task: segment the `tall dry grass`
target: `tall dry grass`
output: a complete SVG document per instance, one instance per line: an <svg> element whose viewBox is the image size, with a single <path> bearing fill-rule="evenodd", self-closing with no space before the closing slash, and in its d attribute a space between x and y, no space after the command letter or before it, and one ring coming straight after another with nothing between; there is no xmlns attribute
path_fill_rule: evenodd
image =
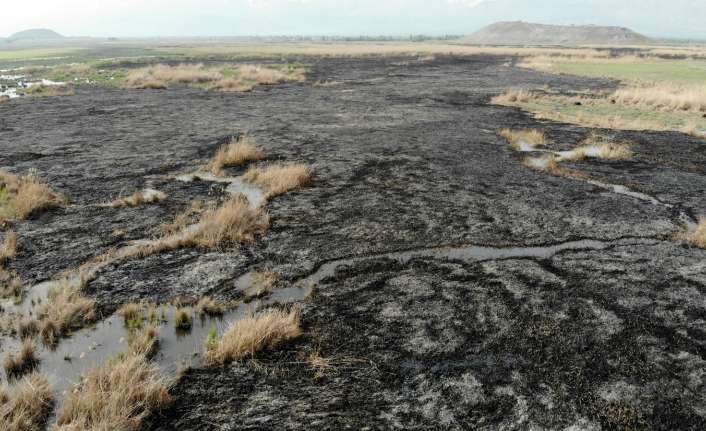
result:
<svg viewBox="0 0 706 431"><path fill-rule="evenodd" d="M201 216L199 222L194 225L186 226L176 233L165 236L151 244L138 248L136 255L145 256L165 251L186 247L216 248L230 242L243 243L253 243L256 235L264 234L269 227L269 215L261 208L251 208L247 200L241 195L236 195L224 202L220 207L204 212Z"/></svg>
<svg viewBox="0 0 706 431"><path fill-rule="evenodd" d="M706 249L706 217L701 217L698 222L696 228L691 232L686 234L685 239L692 244L698 247Z"/></svg>
<svg viewBox="0 0 706 431"><path fill-rule="evenodd" d="M222 76L217 72L213 70L206 69L203 64L183 64L176 66L171 66L162 64L158 64L129 71L124 81L124 86L131 88L136 88L140 89L149 88L166 88L168 83L178 83L185 84L210 82L218 79Z"/></svg>
<svg viewBox="0 0 706 431"><path fill-rule="evenodd" d="M243 176L244 180L260 186L265 192L266 197L269 198L282 194L288 191L295 190L311 184L312 180L312 173L308 166L301 164L274 164L263 168L254 167L248 170Z"/></svg>
<svg viewBox="0 0 706 431"><path fill-rule="evenodd" d="M40 373L36 372L24 377L12 386L3 386L0 390L0 429L6 431L38 431L44 429L44 425L51 411L54 401L52 388L47 377Z"/></svg>
<svg viewBox="0 0 706 431"><path fill-rule="evenodd" d="M96 317L95 306L95 300L81 295L79 287L67 280L62 280L59 286L50 290L46 301L36 308L34 321L36 327L45 343L52 345L60 338L95 321Z"/></svg>
<svg viewBox="0 0 706 431"><path fill-rule="evenodd" d="M160 375L158 367L148 361L146 355L128 353L122 357L110 362L103 367L88 371L75 389L70 391L57 413L56 424L51 428L55 431L97 430L117 430L128 431L141 429L142 423L146 417L170 404L172 399L168 392L168 385Z"/></svg>
<svg viewBox="0 0 706 431"><path fill-rule="evenodd" d="M143 190L137 191L131 195L126 197L118 198L105 205L114 208L118 208L133 207L146 204L158 203L167 198L166 193L152 189Z"/></svg>
<svg viewBox="0 0 706 431"><path fill-rule="evenodd" d="M288 311L276 309L270 309L249 317L235 321L224 334L222 338L212 345L208 346L204 354L204 361L211 366L224 364L231 361L242 359L261 350L275 348L288 341L299 337L302 333L300 325L300 310L296 307Z"/></svg>
<svg viewBox="0 0 706 431"><path fill-rule="evenodd" d="M6 261L15 257L17 248L17 237L15 231L6 232L2 243L0 246L0 265L6 262Z"/></svg>
<svg viewBox="0 0 706 431"><path fill-rule="evenodd" d="M238 138L233 138L228 143L221 146L216 153L209 165L209 170L215 175L223 175L223 167L235 166L239 166L244 164L249 161L258 161L264 159L265 155L256 145L255 139L246 135Z"/></svg>
<svg viewBox="0 0 706 431"><path fill-rule="evenodd" d="M37 354L34 340L30 338L25 338L21 343L18 351L8 353L3 362L3 368L8 379L16 379L29 372L35 369L39 361Z"/></svg>
<svg viewBox="0 0 706 431"><path fill-rule="evenodd" d="M19 176L0 170L0 226L8 220L19 219L24 219L37 212L62 204L64 200L61 196L54 192L45 184L40 181L33 172L25 176Z"/></svg>
<svg viewBox="0 0 706 431"><path fill-rule="evenodd" d="M542 131L535 129L511 130L506 128L499 131L498 135L505 139L513 149L519 151L523 150L525 145L531 148L536 148L547 144L547 139L545 133Z"/></svg>

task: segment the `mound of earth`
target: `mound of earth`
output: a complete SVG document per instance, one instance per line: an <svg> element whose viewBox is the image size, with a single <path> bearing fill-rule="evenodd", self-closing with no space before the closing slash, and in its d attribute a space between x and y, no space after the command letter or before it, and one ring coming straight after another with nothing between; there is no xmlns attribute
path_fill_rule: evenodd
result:
<svg viewBox="0 0 706 431"><path fill-rule="evenodd" d="M12 34L8 39L8 41L38 40L61 39L65 37L60 34L50 29L30 29L22 31Z"/></svg>
<svg viewBox="0 0 706 431"><path fill-rule="evenodd" d="M548 45L609 44L641 44L648 43L650 39L625 27L599 26L592 25L574 26L550 25L520 22L498 22L485 27L465 38L464 42L478 44L509 45L519 44L526 45Z"/></svg>

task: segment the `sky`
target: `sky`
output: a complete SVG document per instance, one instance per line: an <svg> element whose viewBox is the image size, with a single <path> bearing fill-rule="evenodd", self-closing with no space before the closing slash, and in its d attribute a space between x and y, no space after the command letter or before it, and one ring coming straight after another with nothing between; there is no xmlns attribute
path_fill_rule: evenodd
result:
<svg viewBox="0 0 706 431"><path fill-rule="evenodd" d="M551 24L589 24L625 26L650 36L706 39L706 0L391 0L25 0L2 9L3 18L0 22L0 37L29 28L49 28L68 36L104 36L129 37L174 36L316 35L395 35L425 34L429 35L468 34L492 22L518 20Z"/></svg>

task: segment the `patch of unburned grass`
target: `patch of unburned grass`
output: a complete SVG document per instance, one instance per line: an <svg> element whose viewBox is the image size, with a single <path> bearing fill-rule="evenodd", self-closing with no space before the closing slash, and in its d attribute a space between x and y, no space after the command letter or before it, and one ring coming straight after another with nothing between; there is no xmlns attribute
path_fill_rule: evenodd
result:
<svg viewBox="0 0 706 431"><path fill-rule="evenodd" d="M8 260L14 258L16 254L17 244L17 237L14 231L9 231L5 233L3 241L0 245L0 266Z"/></svg>
<svg viewBox="0 0 706 431"><path fill-rule="evenodd" d="M53 85L37 84L22 90L21 93L28 96L37 97L45 97L66 96L70 96L75 94L73 87L69 85Z"/></svg>
<svg viewBox="0 0 706 431"><path fill-rule="evenodd" d="M302 333L300 326L300 310L296 307L288 311L276 309L270 309L246 318L235 321L224 334L221 339L208 345L204 354L204 360L210 366L220 365L252 355L261 350L275 348L288 341L299 337Z"/></svg>
<svg viewBox="0 0 706 431"><path fill-rule="evenodd" d="M105 205L114 208L133 207L146 204L158 203L167 198L166 193L152 189L148 189L144 190L138 191L129 196L116 199Z"/></svg>
<svg viewBox="0 0 706 431"><path fill-rule="evenodd" d="M236 139L234 138L229 142L219 148L209 165L209 170L215 175L223 175L223 167L235 166L239 166L251 161L258 161L264 159L265 155L256 145L254 138L247 136L243 136Z"/></svg>
<svg viewBox="0 0 706 431"><path fill-rule="evenodd" d="M225 311L226 306L219 304L210 297L204 297L200 299L195 308L197 313L201 316L207 315L208 316L218 316L222 315Z"/></svg>
<svg viewBox="0 0 706 431"><path fill-rule="evenodd" d="M95 300L81 295L78 287L67 280L63 280L58 286L49 290L47 300L37 307L35 311L35 317L20 323L28 328L35 328L45 343L51 345L55 344L60 338L95 321L96 317L95 308Z"/></svg>
<svg viewBox="0 0 706 431"><path fill-rule="evenodd" d="M168 385L160 375L158 367L149 362L145 354L128 352L102 367L88 371L74 390L70 391L58 411L56 425L52 428L56 431L83 430L139 430L145 417L171 404L172 398L168 392ZM143 349L136 348L138 352Z"/></svg>
<svg viewBox="0 0 706 431"><path fill-rule="evenodd" d="M684 235L684 239L690 243L698 247L706 249L706 217L701 217L698 222L695 229L691 232L689 232Z"/></svg>
<svg viewBox="0 0 706 431"><path fill-rule="evenodd" d="M51 411L54 399L52 389L46 376L35 371L18 381L12 386L3 386L0 390L0 429L10 431L38 431L42 429Z"/></svg>
<svg viewBox="0 0 706 431"><path fill-rule="evenodd" d="M34 341L30 338L25 338L22 342L18 351L8 353L3 362L3 368L8 379L16 379L33 370L34 370L39 362Z"/></svg>
<svg viewBox="0 0 706 431"><path fill-rule="evenodd" d="M184 64L173 66L158 64L128 71L123 83L126 88L151 89L163 89L172 84L180 84L223 91L249 91L259 85L270 85L288 81L300 81L304 79L304 69L295 67L276 67L257 65L234 65L226 67L207 67L202 64Z"/></svg>
<svg viewBox="0 0 706 431"><path fill-rule="evenodd" d="M556 156L551 155L540 157L528 157L523 160L523 165L531 169L550 173L553 175L567 178L582 179L587 179L586 175L577 171L563 167L557 162Z"/></svg>
<svg viewBox="0 0 706 431"><path fill-rule="evenodd" d="M498 135L505 139L514 150L521 151L530 148L536 148L547 144L547 140L546 135L542 131L535 129L512 130L508 129L503 129L498 132Z"/></svg>
<svg viewBox="0 0 706 431"><path fill-rule="evenodd" d="M17 219L24 219L37 212L45 210L62 204L64 200L61 196L53 192L47 185L40 181L33 172L25 176L18 176L0 170L0 225L10 220Z"/></svg>
<svg viewBox="0 0 706 431"><path fill-rule="evenodd" d="M271 198L292 190L296 190L311 184L312 180L312 174L308 166L303 164L273 164L263 168L257 167L250 168L242 177L247 181L257 185L263 189L267 198Z"/></svg>

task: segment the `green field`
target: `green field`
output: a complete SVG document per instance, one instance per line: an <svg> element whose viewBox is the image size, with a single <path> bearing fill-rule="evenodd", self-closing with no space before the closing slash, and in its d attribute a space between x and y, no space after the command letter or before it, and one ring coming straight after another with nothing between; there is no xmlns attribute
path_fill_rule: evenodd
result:
<svg viewBox="0 0 706 431"><path fill-rule="evenodd" d="M633 62L628 62L626 58L612 62L608 61L604 62L564 61L553 63L551 70L555 72L592 77L605 77L628 81L643 81L690 86L695 85L706 85L706 61L700 60L640 60Z"/></svg>

